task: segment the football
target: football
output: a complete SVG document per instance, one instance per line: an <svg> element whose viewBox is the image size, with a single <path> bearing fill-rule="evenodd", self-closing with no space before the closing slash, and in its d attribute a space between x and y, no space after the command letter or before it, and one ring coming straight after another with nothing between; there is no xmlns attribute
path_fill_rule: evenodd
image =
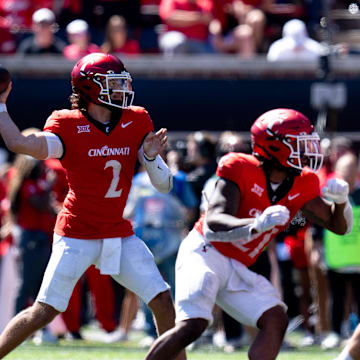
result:
<svg viewBox="0 0 360 360"><path fill-rule="evenodd" d="M1 93L6 90L11 80L11 77L9 71L3 67L0 66L0 93Z"/></svg>

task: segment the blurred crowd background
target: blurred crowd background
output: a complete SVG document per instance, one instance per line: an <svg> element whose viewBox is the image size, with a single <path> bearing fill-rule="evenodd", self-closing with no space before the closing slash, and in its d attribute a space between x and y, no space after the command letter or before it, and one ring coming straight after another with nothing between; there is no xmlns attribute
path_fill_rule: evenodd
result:
<svg viewBox="0 0 360 360"><path fill-rule="evenodd" d="M359 22L357 2L336 0L150 0L0 0L0 54L62 54L71 61L94 51L135 55L147 53L155 54L162 53L167 56L178 54L207 54L211 53L236 54L248 58L260 53L267 54L269 60L273 61L293 58L310 59L320 55L323 50L319 42L326 41L331 37L334 44L334 51L341 56L358 52Z"/></svg>
<svg viewBox="0 0 360 360"><path fill-rule="evenodd" d="M10 69L13 79L13 89L8 102L9 111L22 130L34 126L41 128L52 110L69 106L68 97L71 93L70 72L75 61L88 53L100 51L119 55L134 78L135 103L148 109L157 129L163 126L170 130L170 143L165 158L174 175L174 187L170 195L159 194L150 184L146 174L138 168L125 213L133 222L135 231L149 246L165 279L174 288L174 267L178 246L206 206L207 198L202 196L203 190L209 197L216 181L215 170L220 157L230 151L250 152L249 127L259 114L276 107L291 107L302 111L314 121L323 138L324 165L319 174L321 185L336 174L349 182L354 213L354 231L341 242L334 241L334 235L313 227L300 214L291 225L262 255L252 269L268 278L276 285L289 308L290 323L288 333L299 331L301 338L297 345L285 340L284 347L320 345L324 350L340 347L359 321L360 301L360 246L359 211L360 201L358 101L359 77L360 12L356 1L316 0L47 0L0 0L0 63ZM26 156L10 154L0 147L0 331L11 317L34 301L50 254L54 219L67 191L65 174L58 160L38 161ZM109 277L101 275L93 266L82 277L76 287L67 311L34 337L35 344L87 338L89 329L96 329L97 339L108 343L128 340L139 330L143 333L139 346L149 347L155 336L155 330L149 310L130 292L125 290ZM210 343L231 352L248 344L254 335L254 329L245 328L215 308L216 322L194 346Z"/></svg>

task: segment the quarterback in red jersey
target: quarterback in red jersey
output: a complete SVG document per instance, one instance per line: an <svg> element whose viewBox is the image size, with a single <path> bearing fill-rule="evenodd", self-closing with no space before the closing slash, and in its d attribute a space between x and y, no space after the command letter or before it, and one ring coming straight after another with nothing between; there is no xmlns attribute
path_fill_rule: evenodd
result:
<svg viewBox="0 0 360 360"><path fill-rule="evenodd" d="M159 360L172 359L185 347L199 337L212 321L212 309L215 303L239 322L259 329L258 334L249 349L249 358L253 360L274 360L280 349L287 326L286 306L271 283L262 276L250 271L247 267L255 262L260 253L279 232L284 231L291 221L300 216L299 210L312 221L338 234L351 232L353 219L352 210L347 198L348 184L343 180L331 179L322 191L327 200L320 196L317 176L313 173L320 168L322 161L318 137L311 122L302 114L292 109L274 109L260 116L251 127L251 135L253 155L230 153L221 158L217 171L219 178L214 192L210 198L207 211L180 245L176 266L176 326L156 340L148 353L147 360Z"/></svg>
<svg viewBox="0 0 360 360"><path fill-rule="evenodd" d="M132 105L134 94L131 84L131 77L120 60L111 54L93 53L79 60L72 70L72 110L54 111L47 120L43 131L29 136L21 134L7 112L5 103L11 88L0 94L0 132L8 148L17 153L23 153L39 159L58 158L66 172L69 190L57 219L55 227L52 254L35 304L13 318L0 336L0 359L34 332L48 323L60 312L65 311L76 282L92 264L96 265L102 274L109 274L118 282L138 295L152 310L156 320L158 332L162 333L174 326L175 314L168 286L164 281L155 264L153 256L143 242L134 235L130 222L122 218L137 159L143 163L154 186L161 192L169 192L172 187L172 174L159 154L165 148L167 140L166 128L153 133L153 124L146 110ZM178 359L185 359L185 353L181 353Z"/></svg>

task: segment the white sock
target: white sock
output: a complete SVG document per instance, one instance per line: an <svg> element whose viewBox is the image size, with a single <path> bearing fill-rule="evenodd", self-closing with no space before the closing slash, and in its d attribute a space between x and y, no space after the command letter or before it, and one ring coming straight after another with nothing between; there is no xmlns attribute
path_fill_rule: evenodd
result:
<svg viewBox="0 0 360 360"><path fill-rule="evenodd" d="M349 353L348 347L346 346L339 355L339 356L334 359L335 360L353 360L353 359Z"/></svg>

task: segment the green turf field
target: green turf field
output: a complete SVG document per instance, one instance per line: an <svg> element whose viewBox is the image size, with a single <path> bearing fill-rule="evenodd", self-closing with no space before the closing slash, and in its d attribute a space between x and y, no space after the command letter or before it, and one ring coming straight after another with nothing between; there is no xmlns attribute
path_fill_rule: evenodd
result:
<svg viewBox="0 0 360 360"><path fill-rule="evenodd" d="M146 352L137 348L135 343L131 342L122 344L110 345L87 341L61 341L59 345L36 346L31 343L24 344L6 357L6 359L13 360L108 360L140 360L144 359ZM304 349L287 351L281 352L278 358L280 360L332 360L339 351L334 351L324 352L318 347ZM188 360L243 360L247 359L246 349L229 354L217 349L204 348L200 350L188 351Z"/></svg>

